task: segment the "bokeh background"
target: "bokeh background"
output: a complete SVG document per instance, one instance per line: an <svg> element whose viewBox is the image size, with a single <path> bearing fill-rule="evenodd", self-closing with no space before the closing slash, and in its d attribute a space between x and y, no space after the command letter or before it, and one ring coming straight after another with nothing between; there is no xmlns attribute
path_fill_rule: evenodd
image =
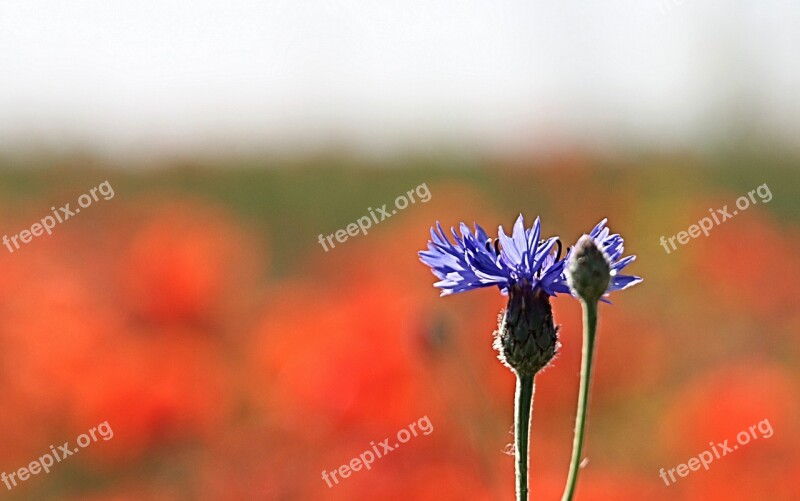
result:
<svg viewBox="0 0 800 501"><path fill-rule="evenodd" d="M558 2L309 2L144 2L127 5L11 0L0 6L0 232L11 237L107 179L115 193L12 253L0 246L0 471L11 472L106 420L115 433L9 491L0 483L0 497L37 500L233 500L514 499L514 469L511 442L514 376L497 361L490 341L504 300L493 288L440 299L416 253L426 246L430 225L480 222L487 229L511 225L518 214L543 218L543 232L571 243L605 216L638 260L628 269L646 280L601 307L597 362L578 500L800 500L800 316L796 303L800 289L800 157L797 150L798 8L785 2ZM553 301L563 349L537 381L532 430L532 499L558 500L567 474L580 365L581 313L577 301L562 296ZM752 443L667 487L658 475L767 418L775 435ZM766 182L773 195L668 255L658 243ZM321 477L426 415L434 428L330 489ZM316 241L423 183L432 195L327 252Z"/></svg>

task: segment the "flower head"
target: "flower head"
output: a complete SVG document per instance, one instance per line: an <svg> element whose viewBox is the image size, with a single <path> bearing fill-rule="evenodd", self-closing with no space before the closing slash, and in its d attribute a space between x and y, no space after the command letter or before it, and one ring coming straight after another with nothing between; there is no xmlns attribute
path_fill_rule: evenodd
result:
<svg viewBox="0 0 800 501"><path fill-rule="evenodd" d="M610 264L607 257L597 246L594 239L585 234L579 240L573 249L565 272L569 285L574 295L586 301L597 301L605 294L610 282Z"/></svg>
<svg viewBox="0 0 800 501"><path fill-rule="evenodd" d="M564 266L571 270L575 268L579 259L586 258L593 246L599 251L607 264L609 271L609 279L603 295L607 296L611 292L626 289L644 280L638 276L618 274L622 269L635 260L634 255L621 258L624 251L624 239L618 234L610 234L609 228L605 227L608 219L602 219L588 235L584 235L575 246L569 249L564 260L568 264ZM569 287L568 270L566 270L556 281L552 288L557 292L565 292L564 287L575 295L575 291ZM594 245L589 246L589 239Z"/></svg>
<svg viewBox="0 0 800 501"><path fill-rule="evenodd" d="M442 290L442 296L495 285L506 295L510 287L517 285L534 290L540 290L551 296L558 292L569 292L568 288L558 282L563 272L564 260L560 259L561 243L557 237L541 240L540 221L538 217L531 228L526 230L522 214L514 224L511 236L506 235L501 225L498 230L498 238L492 241L477 223L473 233L464 222L460 226L460 234L451 228L454 243L450 241L440 224L431 229L431 239L428 244L428 250L419 253L422 262L430 267L432 271L440 280L434 285Z"/></svg>
<svg viewBox="0 0 800 501"><path fill-rule="evenodd" d="M500 316L493 346L498 352L498 358L509 368L521 375L534 375L547 366L555 355L559 347L558 334L559 328L555 325L548 295L540 289L532 289L522 284L513 284L509 290L507 307Z"/></svg>

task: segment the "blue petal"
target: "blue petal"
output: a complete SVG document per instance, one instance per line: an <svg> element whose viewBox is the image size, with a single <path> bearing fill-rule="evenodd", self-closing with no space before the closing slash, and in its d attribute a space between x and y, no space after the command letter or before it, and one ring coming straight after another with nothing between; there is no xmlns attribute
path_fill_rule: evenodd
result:
<svg viewBox="0 0 800 501"><path fill-rule="evenodd" d="M514 239L506 235L502 226L499 226L498 231L498 236L501 246L501 256L505 264L511 268L517 268L521 262L521 252L516 246Z"/></svg>
<svg viewBox="0 0 800 501"><path fill-rule="evenodd" d="M643 281L643 279L637 276L618 275L611 278L608 290L609 292L626 289Z"/></svg>

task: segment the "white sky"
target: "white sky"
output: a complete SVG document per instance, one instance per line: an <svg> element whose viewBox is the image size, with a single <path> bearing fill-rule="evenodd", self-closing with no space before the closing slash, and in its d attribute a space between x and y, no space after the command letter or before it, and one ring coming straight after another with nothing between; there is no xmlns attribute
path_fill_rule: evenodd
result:
<svg viewBox="0 0 800 501"><path fill-rule="evenodd" d="M556 1L526 0L226 0L0 0L0 151L27 145L80 146L113 151L196 151L200 148L270 150L340 142L368 149L398 148L416 144L463 143L485 147L558 142L668 144L698 145L725 137L742 126L791 144L800 134L800 5L797 0L560 0Z"/></svg>

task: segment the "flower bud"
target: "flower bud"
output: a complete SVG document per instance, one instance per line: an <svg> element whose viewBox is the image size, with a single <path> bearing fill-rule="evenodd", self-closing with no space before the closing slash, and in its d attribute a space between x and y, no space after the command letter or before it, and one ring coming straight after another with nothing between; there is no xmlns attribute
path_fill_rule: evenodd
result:
<svg viewBox="0 0 800 501"><path fill-rule="evenodd" d="M557 329L554 325L552 311L548 295L540 289L533 290L525 280L521 284L515 284L509 288L508 304L500 319L498 329L495 334L494 348L499 352L499 359L506 365L520 375L534 375L549 364L558 348Z"/></svg>
<svg viewBox="0 0 800 501"><path fill-rule="evenodd" d="M596 302L606 293L610 279L610 266L607 256L597 246L594 240L589 235L583 235L573 249L570 260L567 264L566 274L568 283L574 294L587 302Z"/></svg>

